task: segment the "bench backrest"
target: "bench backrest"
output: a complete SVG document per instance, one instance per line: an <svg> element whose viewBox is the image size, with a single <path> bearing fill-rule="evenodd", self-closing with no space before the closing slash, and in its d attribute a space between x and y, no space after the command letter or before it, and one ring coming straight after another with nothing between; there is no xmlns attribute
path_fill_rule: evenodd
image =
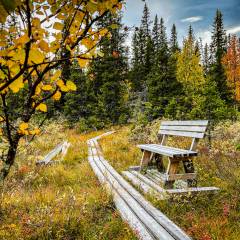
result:
<svg viewBox="0 0 240 240"><path fill-rule="evenodd" d="M208 120L195 120L191 121L162 121L161 124L159 132L159 134L164 135L181 136L186 137L190 137L196 139L196 138L199 139L204 137L207 128L208 122Z"/></svg>

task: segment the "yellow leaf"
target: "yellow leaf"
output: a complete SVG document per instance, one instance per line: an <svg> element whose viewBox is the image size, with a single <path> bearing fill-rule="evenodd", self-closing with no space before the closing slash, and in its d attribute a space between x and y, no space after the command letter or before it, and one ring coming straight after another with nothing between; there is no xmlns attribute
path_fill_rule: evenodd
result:
<svg viewBox="0 0 240 240"><path fill-rule="evenodd" d="M36 108L36 110L39 110L43 112L47 112L47 105L43 103L39 104Z"/></svg>
<svg viewBox="0 0 240 240"><path fill-rule="evenodd" d="M72 91L76 91L77 88L75 84L71 81L67 81L66 84L67 88Z"/></svg>
<svg viewBox="0 0 240 240"><path fill-rule="evenodd" d="M61 70L57 70L51 78L51 81L56 81L61 75Z"/></svg>
<svg viewBox="0 0 240 240"><path fill-rule="evenodd" d="M24 63L25 57L25 53L24 49L20 48L22 49L18 49L10 54L11 56L12 54L12 60L17 61L18 61L22 64Z"/></svg>
<svg viewBox="0 0 240 240"><path fill-rule="evenodd" d="M64 26L63 24L59 22L55 22L53 26L54 29L58 30L62 30Z"/></svg>
<svg viewBox="0 0 240 240"><path fill-rule="evenodd" d="M19 38L14 40L15 44L18 45L23 45L30 41L29 36L28 38L27 34L22 35L24 36L19 37Z"/></svg>
<svg viewBox="0 0 240 240"><path fill-rule="evenodd" d="M108 33L108 29L101 29L99 32L100 36L104 36Z"/></svg>
<svg viewBox="0 0 240 240"><path fill-rule="evenodd" d="M40 50L35 49L31 49L29 55L29 60L30 62L34 62L36 64L42 63L45 58L44 54L39 51Z"/></svg>
<svg viewBox="0 0 240 240"><path fill-rule="evenodd" d="M79 65L81 68L85 68L87 65L89 61L90 60L84 59L79 58L78 61Z"/></svg>
<svg viewBox="0 0 240 240"><path fill-rule="evenodd" d="M57 82L57 86L59 86L60 90L64 92L68 92L69 90L69 88L64 84L63 80L58 80Z"/></svg>
<svg viewBox="0 0 240 240"><path fill-rule="evenodd" d="M23 131L27 129L28 129L29 125L28 123L24 122L23 122L19 125L19 129L22 131Z"/></svg>
<svg viewBox="0 0 240 240"><path fill-rule="evenodd" d="M48 43L46 41L42 40L41 40L38 45L39 45L40 49L45 52L49 52L50 49Z"/></svg>
<svg viewBox="0 0 240 240"><path fill-rule="evenodd" d="M41 90L48 91L52 90L52 86L50 85L43 85L41 88L43 89Z"/></svg>
<svg viewBox="0 0 240 240"><path fill-rule="evenodd" d="M61 79L57 81L57 86L62 87L60 86L64 86L64 84L63 79L62 81Z"/></svg>
<svg viewBox="0 0 240 240"><path fill-rule="evenodd" d="M23 78L23 76L20 76L19 78L14 81L14 82L9 85L9 87L12 91L13 93L17 93L20 89L24 87Z"/></svg>
<svg viewBox="0 0 240 240"><path fill-rule="evenodd" d="M61 92L57 91L53 96L52 98L57 101L60 100L61 96Z"/></svg>
<svg viewBox="0 0 240 240"><path fill-rule="evenodd" d="M0 70L0 77L1 81L3 78L4 80L6 76L2 70Z"/></svg>

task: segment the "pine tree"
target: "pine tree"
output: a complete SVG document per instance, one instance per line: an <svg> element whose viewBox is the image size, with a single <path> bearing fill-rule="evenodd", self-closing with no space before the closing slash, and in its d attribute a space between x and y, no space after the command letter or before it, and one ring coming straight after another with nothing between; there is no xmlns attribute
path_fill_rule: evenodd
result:
<svg viewBox="0 0 240 240"><path fill-rule="evenodd" d="M170 45L171 54L172 53L177 53L175 52L179 51L179 47L177 39L177 33L176 26L174 23L171 30Z"/></svg>
<svg viewBox="0 0 240 240"><path fill-rule="evenodd" d="M150 18L150 14L149 9L146 3L145 3L143 11L143 14L141 22L141 28L143 31L145 39L147 39L148 36L150 36L150 27L151 23Z"/></svg>
<svg viewBox="0 0 240 240"><path fill-rule="evenodd" d="M211 63L210 75L212 79L212 80L216 82L217 90L219 93L221 98L229 103L231 103L231 94L227 85L227 81L224 69L222 63L222 58L226 51L227 41L226 31L224 30L223 17L223 16L220 10L217 10L215 19L214 20L212 37L211 50Z"/></svg>

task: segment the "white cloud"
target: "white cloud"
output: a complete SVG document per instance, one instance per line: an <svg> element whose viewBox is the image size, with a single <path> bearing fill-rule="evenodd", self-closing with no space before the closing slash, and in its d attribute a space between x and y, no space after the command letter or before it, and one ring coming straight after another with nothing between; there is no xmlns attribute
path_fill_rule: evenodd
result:
<svg viewBox="0 0 240 240"><path fill-rule="evenodd" d="M197 22L202 20L204 18L201 16L192 16L194 17L184 18L186 19L181 19L181 22L187 22L192 23Z"/></svg>
<svg viewBox="0 0 240 240"><path fill-rule="evenodd" d="M236 26L231 28L230 27L227 31L227 34L235 34L240 32L240 26Z"/></svg>
<svg viewBox="0 0 240 240"><path fill-rule="evenodd" d="M196 33L196 37L197 39L201 38L204 45L207 43L208 44L212 43L211 42L211 38L212 34L211 31L207 30L203 31L200 31Z"/></svg>

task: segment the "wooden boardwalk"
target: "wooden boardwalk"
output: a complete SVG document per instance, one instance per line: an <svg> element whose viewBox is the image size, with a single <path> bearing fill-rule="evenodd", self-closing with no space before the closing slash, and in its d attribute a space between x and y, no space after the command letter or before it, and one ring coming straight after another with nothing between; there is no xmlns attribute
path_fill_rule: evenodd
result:
<svg viewBox="0 0 240 240"><path fill-rule="evenodd" d="M113 132L109 132L102 135L92 139L88 140L89 155L88 159L91 166L97 176L99 180L113 196L114 201L116 206L122 217L137 234L140 239L147 240L190 240L191 238L182 230L162 213L162 212L157 209L150 203L133 187L104 159L103 155L97 140L104 136L114 133Z"/></svg>

